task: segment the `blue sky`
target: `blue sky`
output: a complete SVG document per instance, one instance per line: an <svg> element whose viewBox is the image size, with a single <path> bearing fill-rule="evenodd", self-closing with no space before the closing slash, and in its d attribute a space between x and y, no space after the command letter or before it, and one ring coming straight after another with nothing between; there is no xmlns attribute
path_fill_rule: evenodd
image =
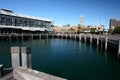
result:
<svg viewBox="0 0 120 80"><path fill-rule="evenodd" d="M113 17L120 19L120 0L0 0L0 8L5 8L12 9L14 12L19 13L25 14L27 15L36 16L44 18L52 18L54 22L55 25L59 25L62 24L66 25L67 24L74 25L78 25L80 21L79 19L80 15L83 15L84 17L84 24L87 25L99 25L102 21L103 19L103 23L105 27L105 28L109 28L109 19Z"/></svg>

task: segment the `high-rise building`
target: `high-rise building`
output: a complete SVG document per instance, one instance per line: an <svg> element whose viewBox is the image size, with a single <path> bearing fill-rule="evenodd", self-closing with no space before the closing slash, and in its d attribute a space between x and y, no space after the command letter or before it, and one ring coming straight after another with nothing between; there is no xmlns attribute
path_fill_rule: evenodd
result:
<svg viewBox="0 0 120 80"><path fill-rule="evenodd" d="M84 26L84 16L80 16L80 25L83 26Z"/></svg>
<svg viewBox="0 0 120 80"><path fill-rule="evenodd" d="M113 29L118 26L120 26L120 20L118 20L115 18L111 18L110 20L109 29Z"/></svg>

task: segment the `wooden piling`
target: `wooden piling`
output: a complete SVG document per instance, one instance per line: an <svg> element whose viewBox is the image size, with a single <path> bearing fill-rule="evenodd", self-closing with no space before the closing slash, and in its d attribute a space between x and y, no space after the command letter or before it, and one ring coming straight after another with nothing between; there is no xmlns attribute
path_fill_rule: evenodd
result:
<svg viewBox="0 0 120 80"><path fill-rule="evenodd" d="M97 46L99 46L99 36L97 36Z"/></svg>
<svg viewBox="0 0 120 80"><path fill-rule="evenodd" d="M33 34L31 34L31 37L33 41Z"/></svg>
<svg viewBox="0 0 120 80"><path fill-rule="evenodd" d="M54 34L52 34L52 38L54 38Z"/></svg>
<svg viewBox="0 0 120 80"><path fill-rule="evenodd" d="M107 45L108 37L106 37L105 40L105 50L107 50Z"/></svg>
<svg viewBox="0 0 120 80"><path fill-rule="evenodd" d="M22 32L22 42L24 40L24 36Z"/></svg>
<svg viewBox="0 0 120 80"><path fill-rule="evenodd" d="M84 33L84 40L86 43L86 35Z"/></svg>
<svg viewBox="0 0 120 80"><path fill-rule="evenodd" d="M31 51L30 47L21 47L21 51L22 59L22 67L27 68L31 68Z"/></svg>
<svg viewBox="0 0 120 80"><path fill-rule="evenodd" d="M92 35L90 35L90 42L92 45Z"/></svg>
<svg viewBox="0 0 120 80"><path fill-rule="evenodd" d="M81 42L81 34L79 34L79 39Z"/></svg>
<svg viewBox="0 0 120 80"><path fill-rule="evenodd" d="M39 39L41 39L41 34L39 34Z"/></svg>
<svg viewBox="0 0 120 80"><path fill-rule="evenodd" d="M70 40L71 38L71 32L70 34Z"/></svg>
<svg viewBox="0 0 120 80"><path fill-rule="evenodd" d="M19 60L20 56L19 58L20 54L20 48L18 47L11 47L11 54L12 64L12 68L15 68L20 66L20 58Z"/></svg>
<svg viewBox="0 0 120 80"><path fill-rule="evenodd" d="M67 33L66 35L66 40L67 38Z"/></svg>
<svg viewBox="0 0 120 80"><path fill-rule="evenodd" d="M119 41L118 48L118 57L120 57L120 37L119 39L118 43Z"/></svg>
<svg viewBox="0 0 120 80"><path fill-rule="evenodd" d="M11 41L11 33L9 36L9 40Z"/></svg>

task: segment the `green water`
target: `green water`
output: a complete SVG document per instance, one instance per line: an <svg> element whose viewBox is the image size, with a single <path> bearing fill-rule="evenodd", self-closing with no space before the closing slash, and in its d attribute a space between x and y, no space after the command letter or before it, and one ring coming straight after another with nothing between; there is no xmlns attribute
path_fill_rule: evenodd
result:
<svg viewBox="0 0 120 80"><path fill-rule="evenodd" d="M14 41L10 42L9 40L7 41L0 41L0 64L4 64L5 67L11 67L11 62L10 47L13 46L27 46L31 47L32 51L32 68L40 71L44 72L61 77L65 78L69 80L120 80L120 62L115 53L110 52L106 52L100 47L95 46L97 45L91 45L88 43L80 42L80 41L61 39L43 39L39 40L28 40L21 42L23 41Z"/></svg>

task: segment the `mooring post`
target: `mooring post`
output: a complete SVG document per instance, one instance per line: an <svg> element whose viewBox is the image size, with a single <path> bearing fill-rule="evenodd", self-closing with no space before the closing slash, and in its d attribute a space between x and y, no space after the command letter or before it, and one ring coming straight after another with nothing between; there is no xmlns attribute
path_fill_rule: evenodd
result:
<svg viewBox="0 0 120 80"><path fill-rule="evenodd" d="M1 79L3 72L2 74L3 70L3 66L4 65L0 64L0 77Z"/></svg>
<svg viewBox="0 0 120 80"><path fill-rule="evenodd" d="M79 39L81 42L81 34L79 34Z"/></svg>
<svg viewBox="0 0 120 80"><path fill-rule="evenodd" d="M108 37L106 35L105 40L105 50L107 50L107 45Z"/></svg>
<svg viewBox="0 0 120 80"><path fill-rule="evenodd" d="M11 47L11 53L12 57L11 55L12 59L11 57L12 61L12 68L15 68L20 66L20 58L19 60L20 52L20 48L18 47Z"/></svg>
<svg viewBox="0 0 120 80"><path fill-rule="evenodd" d="M120 57L120 39L119 37L119 41L118 50L118 57Z"/></svg>
<svg viewBox="0 0 120 80"><path fill-rule="evenodd" d="M92 45L92 35L90 35L90 42Z"/></svg>
<svg viewBox="0 0 120 80"><path fill-rule="evenodd" d="M97 36L97 46L99 46L99 36Z"/></svg>
<svg viewBox="0 0 120 80"><path fill-rule="evenodd" d="M21 47L21 51L22 59L22 67L27 68L31 68L31 48L29 47Z"/></svg>
<svg viewBox="0 0 120 80"><path fill-rule="evenodd" d="M86 43L86 34L84 34L84 40Z"/></svg>

